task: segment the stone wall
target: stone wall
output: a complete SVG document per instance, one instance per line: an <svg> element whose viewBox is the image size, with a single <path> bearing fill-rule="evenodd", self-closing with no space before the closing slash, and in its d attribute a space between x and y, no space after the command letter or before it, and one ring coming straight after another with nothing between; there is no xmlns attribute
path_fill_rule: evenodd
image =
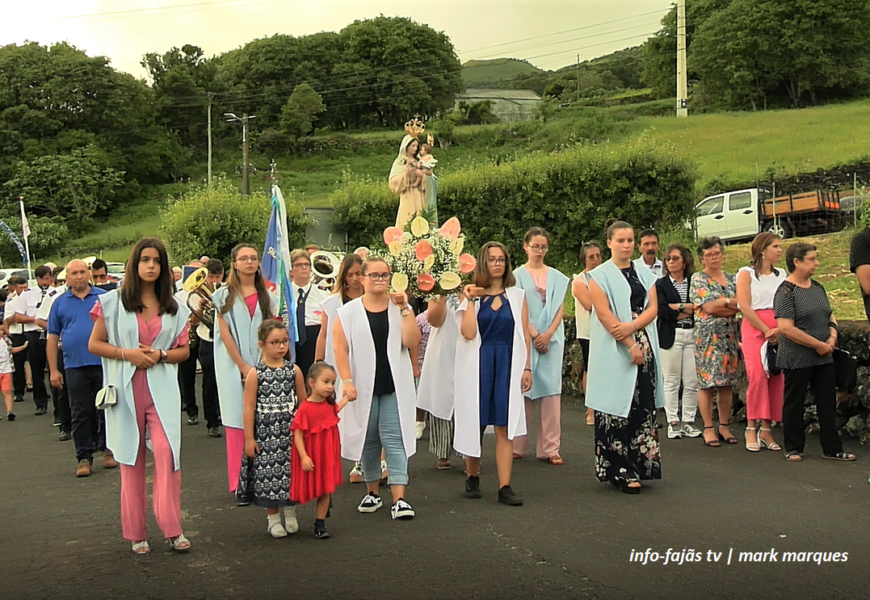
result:
<svg viewBox="0 0 870 600"><path fill-rule="evenodd" d="M859 440L863 443L870 443L870 330L866 323L841 323L841 347L855 355L859 359L858 384L856 390L838 391L838 425L842 434ZM567 401L583 402L582 381L582 351L576 339L574 319L565 319L566 347L563 369L563 396ZM734 391L733 415L732 422L746 423L745 396L747 385L745 373L741 368L740 382ZM808 391L805 415L808 433L818 433L817 410Z"/></svg>

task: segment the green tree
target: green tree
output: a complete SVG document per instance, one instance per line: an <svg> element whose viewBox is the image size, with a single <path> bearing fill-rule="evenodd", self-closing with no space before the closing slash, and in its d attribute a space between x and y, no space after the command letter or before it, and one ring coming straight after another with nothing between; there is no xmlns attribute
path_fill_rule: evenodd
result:
<svg viewBox="0 0 870 600"><path fill-rule="evenodd" d="M110 206L123 185L123 173L109 166L107 156L98 147L90 146L62 155L48 155L40 157L28 164L20 163L13 178L3 185L10 197L23 196L29 208L34 214L74 220L82 223L90 219L97 210Z"/></svg>
<svg viewBox="0 0 870 600"><path fill-rule="evenodd" d="M253 193L246 198L231 181L222 176L213 178L211 192L204 186L195 186L182 196L170 199L165 210L161 211L161 234L173 259L177 261L186 261L204 254L226 260L230 257L232 248L241 241L252 244L255 248L263 248L271 211L271 199L264 193ZM305 239L305 231L308 221L304 215L301 205L288 195L286 199L289 234L294 247L302 246Z"/></svg>
<svg viewBox="0 0 870 600"><path fill-rule="evenodd" d="M734 0L730 5L715 14L701 26L697 33L694 58L700 71L703 88L708 95L724 99L726 105L738 108L763 106L769 97L780 98L786 97L793 108L818 103L820 97L854 95L867 89L869 83L870 49L866 41L866 33L870 27L870 3L850 0L795 0L785 3L774 0Z"/></svg>
<svg viewBox="0 0 870 600"><path fill-rule="evenodd" d="M281 130L287 135L297 140L302 137L309 135L314 129L313 123L317 120L319 114L323 113L326 109L321 97L308 83L302 83L296 87L287 102L282 109L282 113L280 122Z"/></svg>
<svg viewBox="0 0 870 600"><path fill-rule="evenodd" d="M40 258L55 254L68 240L70 236L70 232L65 222L56 218L28 214L28 222L31 233L28 240L34 264L38 266ZM0 257L6 265L13 264L23 264L18 249L4 232L0 232ZM2 213L2 219L21 239L22 231L20 213L9 207Z"/></svg>

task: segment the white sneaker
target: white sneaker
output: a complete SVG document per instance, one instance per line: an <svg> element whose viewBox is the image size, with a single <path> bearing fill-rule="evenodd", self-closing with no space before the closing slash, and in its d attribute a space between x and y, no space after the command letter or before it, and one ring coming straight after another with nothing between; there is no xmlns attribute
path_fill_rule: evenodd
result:
<svg viewBox="0 0 870 600"><path fill-rule="evenodd" d="M284 528L288 534L296 534L299 530L299 526L296 514L296 505L284 507L284 521L285 519Z"/></svg>
<svg viewBox="0 0 870 600"><path fill-rule="evenodd" d="M274 538L283 538L288 536L288 533L284 527L279 521L269 526L267 532Z"/></svg>
<svg viewBox="0 0 870 600"><path fill-rule="evenodd" d="M391 506L391 517L393 520L400 519L411 519L415 517L415 512L409 503L407 503L404 499L400 499Z"/></svg>
<svg viewBox="0 0 870 600"><path fill-rule="evenodd" d="M349 476L351 483L363 483L363 475L361 467L361 463L357 462L352 469Z"/></svg>
<svg viewBox="0 0 870 600"><path fill-rule="evenodd" d="M361 513L374 513L383 506L383 502L380 496L377 495L370 492L362 500L358 507L358 511Z"/></svg>
<svg viewBox="0 0 870 600"><path fill-rule="evenodd" d="M679 423L672 423L668 425L667 437L670 439L679 439L683 437L684 433L683 429Z"/></svg>
<svg viewBox="0 0 870 600"><path fill-rule="evenodd" d="M421 439L426 426L425 421L416 421L416 439L419 440Z"/></svg>
<svg viewBox="0 0 870 600"><path fill-rule="evenodd" d="M701 436L703 432L699 429L695 428L693 424L687 422L682 424L683 435L690 438L695 438Z"/></svg>

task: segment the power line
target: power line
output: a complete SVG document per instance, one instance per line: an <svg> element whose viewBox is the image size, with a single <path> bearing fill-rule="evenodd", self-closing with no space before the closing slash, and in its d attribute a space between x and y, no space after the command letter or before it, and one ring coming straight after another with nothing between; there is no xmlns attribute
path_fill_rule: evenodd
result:
<svg viewBox="0 0 870 600"><path fill-rule="evenodd" d="M108 11L86 14L55 17L50 20L81 20L78 22L97 22L145 16L158 16L162 14L174 14L188 12L195 12L202 7L210 7L201 10L209 10L229 8L245 8L253 6L276 3L280 0L267 0L251 3L246 0L214 0L204 2L191 4L122 10L116 11ZM109 17L105 18L91 19L91 17ZM192 10L179 10L181 9L194 9Z"/></svg>

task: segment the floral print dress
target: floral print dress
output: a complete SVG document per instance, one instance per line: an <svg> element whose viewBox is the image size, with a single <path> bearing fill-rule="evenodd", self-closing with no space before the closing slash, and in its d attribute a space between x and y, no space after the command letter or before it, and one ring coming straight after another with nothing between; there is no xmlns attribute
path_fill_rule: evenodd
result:
<svg viewBox="0 0 870 600"><path fill-rule="evenodd" d="M597 479L602 482L610 481L615 484L622 482L632 483L641 480L654 480L661 479L660 449L655 421L656 411L656 365L649 339L644 329L640 329L635 335L644 356L644 364L633 368L636 378L636 382L629 413L627 418L595 411L595 438L596 454L595 469ZM632 311L635 317L642 312L647 299L647 292L632 266L623 270L632 291L631 299Z"/></svg>
<svg viewBox="0 0 870 600"><path fill-rule="evenodd" d="M736 294L736 278L733 274L724 273L727 283L724 287L702 271L692 275L690 292L691 302L696 305L694 330L695 338L695 358L699 388L703 390L721 387L732 387L737 384L739 373L739 329L736 318L715 317L702 311L700 305L723 298L734 298Z"/></svg>

